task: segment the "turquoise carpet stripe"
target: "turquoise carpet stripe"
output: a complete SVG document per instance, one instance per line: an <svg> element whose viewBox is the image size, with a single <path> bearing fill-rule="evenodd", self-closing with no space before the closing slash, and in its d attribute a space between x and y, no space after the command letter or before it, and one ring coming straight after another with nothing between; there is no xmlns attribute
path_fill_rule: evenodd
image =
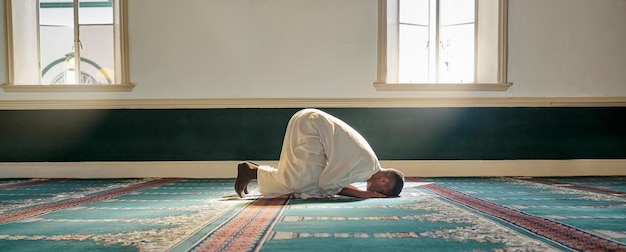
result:
<svg viewBox="0 0 626 252"><path fill-rule="evenodd" d="M134 220L121 220L111 220L104 222L88 222L60 221L58 222L45 220L41 222L18 223L20 222L3 224L0 229L0 235L11 236L37 237L56 236L64 236L68 234L76 235L85 234L89 237L97 235L116 233L122 233L129 230L141 230L162 229L170 227L172 225L160 224L154 224L144 223Z"/></svg>
<svg viewBox="0 0 626 252"><path fill-rule="evenodd" d="M83 252L87 251L94 252L104 251L125 252L135 252L139 250L133 247L124 246L120 244L116 244L107 246L99 246L95 241L89 240L71 240L61 241L39 240L3 240L0 243L0 251L38 252L46 251L79 252Z"/></svg>

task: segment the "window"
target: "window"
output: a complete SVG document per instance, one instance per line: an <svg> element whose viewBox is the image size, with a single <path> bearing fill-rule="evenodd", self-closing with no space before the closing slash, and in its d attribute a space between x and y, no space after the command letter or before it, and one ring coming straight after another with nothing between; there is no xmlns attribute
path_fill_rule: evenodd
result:
<svg viewBox="0 0 626 252"><path fill-rule="evenodd" d="M2 86L7 91L43 91L47 90L58 91L127 91L132 90L133 85L129 83L127 66L128 60L125 20L126 0L6 0L5 5L7 24L7 44L8 48L9 84Z"/></svg>
<svg viewBox="0 0 626 252"><path fill-rule="evenodd" d="M506 82L506 0L379 0L379 18L378 79L375 85L377 90L399 90L474 91L504 91L511 85Z"/></svg>

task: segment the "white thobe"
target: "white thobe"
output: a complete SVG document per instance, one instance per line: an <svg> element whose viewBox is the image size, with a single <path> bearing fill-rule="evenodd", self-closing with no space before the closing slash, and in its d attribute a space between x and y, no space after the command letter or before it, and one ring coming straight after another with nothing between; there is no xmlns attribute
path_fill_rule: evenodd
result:
<svg viewBox="0 0 626 252"><path fill-rule="evenodd" d="M259 191L263 196L270 197L286 194L292 194L299 198L321 198L335 195L343 189L354 182L365 181L381 169L380 164L374 152L368 143L357 131L341 120L322 111L315 109L303 109L294 114L288 123L277 168L261 165L258 171L258 181Z"/></svg>

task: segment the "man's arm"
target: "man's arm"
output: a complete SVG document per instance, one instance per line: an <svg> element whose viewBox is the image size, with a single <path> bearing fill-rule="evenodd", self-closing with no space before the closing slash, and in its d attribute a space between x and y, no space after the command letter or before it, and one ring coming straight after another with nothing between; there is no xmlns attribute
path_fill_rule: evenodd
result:
<svg viewBox="0 0 626 252"><path fill-rule="evenodd" d="M384 198L387 196L385 195L377 192L367 191L362 190L354 186L350 185L348 185L348 186L342 189L338 194L340 195L353 197L362 198Z"/></svg>

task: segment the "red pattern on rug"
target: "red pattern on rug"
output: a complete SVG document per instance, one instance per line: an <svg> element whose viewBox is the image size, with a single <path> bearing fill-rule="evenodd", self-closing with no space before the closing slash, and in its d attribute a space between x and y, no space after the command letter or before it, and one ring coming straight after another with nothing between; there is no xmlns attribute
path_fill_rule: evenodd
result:
<svg viewBox="0 0 626 252"><path fill-rule="evenodd" d="M181 180L176 178L168 178L166 179L161 179L122 188L115 189L86 196L78 199L74 199L40 205L6 213L0 215L0 224L16 221L40 215L83 204L95 202L118 196L136 191L161 185Z"/></svg>
<svg viewBox="0 0 626 252"><path fill-rule="evenodd" d="M421 187L450 200L481 212L490 215L553 241L571 249L582 251L626 251L626 247L622 245L594 235L564 224L547 219L535 216L470 196L435 184L428 184ZM406 181L417 182L427 182L419 178L411 178Z"/></svg>
<svg viewBox="0 0 626 252"><path fill-rule="evenodd" d="M626 195L626 192L617 191L606 189L588 186L570 183L565 182L551 179L541 178L516 178L518 179L533 182L546 184L551 185L558 185L564 187L598 193L618 195Z"/></svg>
<svg viewBox="0 0 626 252"><path fill-rule="evenodd" d="M252 251L259 248L269 233L270 229L275 223L290 199L290 197L281 197L277 198L262 198L256 200L241 211L208 234L188 251Z"/></svg>
<svg viewBox="0 0 626 252"><path fill-rule="evenodd" d="M4 185L0 186L0 190L8 190L26 186L38 185L53 182L63 181L67 179L46 179L44 180L26 181L24 182L12 184Z"/></svg>

